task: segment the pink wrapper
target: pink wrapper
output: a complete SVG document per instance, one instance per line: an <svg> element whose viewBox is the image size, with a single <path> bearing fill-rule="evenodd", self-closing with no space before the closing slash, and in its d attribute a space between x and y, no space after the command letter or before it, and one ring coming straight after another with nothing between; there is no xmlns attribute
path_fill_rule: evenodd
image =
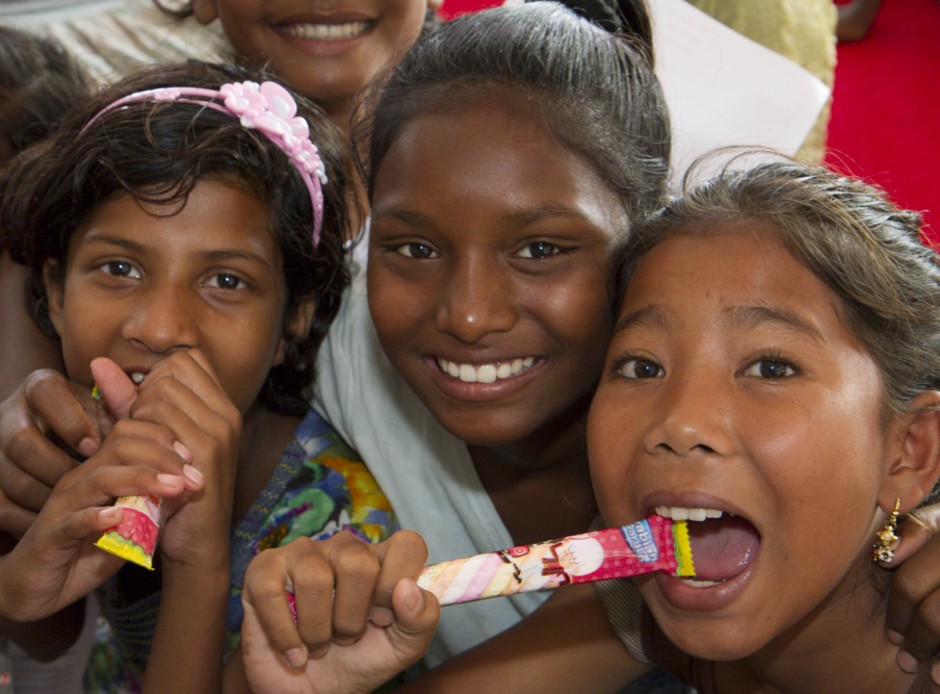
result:
<svg viewBox="0 0 940 694"><path fill-rule="evenodd" d="M152 570L154 554L164 515L164 504L162 498L152 496L126 496L117 498L113 506L123 508L123 519L120 524L108 529L96 543L99 548Z"/></svg>
<svg viewBox="0 0 940 694"><path fill-rule="evenodd" d="M531 591L553 589L561 586L635 576L658 571L684 576L695 576L687 523L658 516L652 516L630 525L579 534L556 540L511 548L438 563L425 567L417 582L419 586L435 595L442 606ZM296 624L297 618L294 596L288 592L286 601Z"/></svg>
<svg viewBox="0 0 940 694"><path fill-rule="evenodd" d="M418 585L434 594L443 606L530 591L551 589L563 586L639 575L658 570L680 575L693 575L686 525L656 515L631 525L580 534L557 540L521 546L439 563L426 567L418 580Z"/></svg>

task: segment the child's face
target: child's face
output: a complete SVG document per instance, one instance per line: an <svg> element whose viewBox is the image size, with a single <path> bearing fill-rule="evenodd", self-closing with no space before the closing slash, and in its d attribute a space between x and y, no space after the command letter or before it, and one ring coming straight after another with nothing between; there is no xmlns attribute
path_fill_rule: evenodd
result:
<svg viewBox="0 0 940 694"><path fill-rule="evenodd" d="M227 395L244 414L253 402L272 365L281 360L281 326L287 297L280 250L269 228L269 209L252 195L211 180L199 181L179 215L167 216L169 210L150 207L157 215L146 212L127 194L101 205L71 241L63 287L48 281L50 313L61 339L66 368L71 379L91 385L90 360L107 355L129 373L147 374L156 361L176 351L197 348L206 356Z"/></svg>
<svg viewBox="0 0 940 694"><path fill-rule="evenodd" d="M260 0L197 0L194 4L197 16L204 21L218 18L230 42L238 54L250 59L264 61L278 75L308 97L320 103L330 111L348 108L350 100L380 69L410 46L420 33L430 0L341 0L325 3L290 0L267 2ZM440 0L431 0L430 6L439 7Z"/></svg>
<svg viewBox="0 0 940 694"><path fill-rule="evenodd" d="M580 158L558 145L530 107L512 110L496 99L449 114L423 116L407 125L380 164L375 181L368 274L370 307L379 338L392 363L439 421L455 436L473 445L492 446L521 442L581 405L596 383L612 321L607 286L612 227L625 225L624 212L616 196Z"/></svg>
<svg viewBox="0 0 940 694"><path fill-rule="evenodd" d="M589 418L588 433L592 476L601 512L609 523L622 525L664 509L715 509L725 512L722 520L691 524L694 562L701 584L663 574L643 578L639 585L660 626L677 646L694 655L711 659L732 659L748 655L807 616L831 608L857 587L859 567L870 564L887 443L880 372L838 314L839 299L805 266L786 251L770 226L749 222L723 223L704 236L678 235L661 242L644 257L630 282Z"/></svg>

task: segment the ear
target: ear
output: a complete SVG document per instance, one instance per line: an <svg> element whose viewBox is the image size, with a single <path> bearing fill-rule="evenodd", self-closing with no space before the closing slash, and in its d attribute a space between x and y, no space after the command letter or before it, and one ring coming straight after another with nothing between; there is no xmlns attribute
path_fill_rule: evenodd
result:
<svg viewBox="0 0 940 694"><path fill-rule="evenodd" d="M208 25L218 18L218 13L215 4L217 0L192 0L192 7L193 15L197 21L204 25Z"/></svg>
<svg viewBox="0 0 940 694"><path fill-rule="evenodd" d="M306 336L309 331L312 324L316 308L316 300L315 295L311 295L302 300L293 313L287 320L284 327L284 333L297 336ZM284 359L284 350L285 340L283 336L279 341L272 366L277 366L283 363Z"/></svg>
<svg viewBox="0 0 940 694"><path fill-rule="evenodd" d="M888 444L889 463L879 496L879 505L887 514L893 510L896 498L901 500L899 512L903 513L914 509L932 489L940 474L940 391L924 391L913 399L907 413L898 417L891 426L891 438Z"/></svg>
<svg viewBox="0 0 940 694"><path fill-rule="evenodd" d="M47 296L49 317L59 337L63 334L62 330L64 293L64 280L61 275L58 261L50 259L44 262L42 275L44 288Z"/></svg>

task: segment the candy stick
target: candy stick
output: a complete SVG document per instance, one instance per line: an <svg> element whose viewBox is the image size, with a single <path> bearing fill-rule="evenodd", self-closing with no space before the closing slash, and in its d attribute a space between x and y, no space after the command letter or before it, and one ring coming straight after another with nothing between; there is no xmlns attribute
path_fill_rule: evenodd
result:
<svg viewBox="0 0 940 694"><path fill-rule="evenodd" d="M663 571L676 575L695 575L686 521L675 522L660 516L653 517L622 527L589 532L556 540L517 547L434 564L425 568L418 580L418 585L434 594L443 606L529 591L553 589L557 587Z"/></svg>
<svg viewBox="0 0 940 694"><path fill-rule="evenodd" d="M443 606L530 591L554 589L566 585L572 585L616 578L624 578L659 571L681 576L695 576L687 523L655 515L646 519L621 527L588 532L555 540L516 547L433 564L425 567L417 581L419 586L435 595ZM295 622L297 618L294 595L287 592L288 605Z"/></svg>
<svg viewBox="0 0 940 694"><path fill-rule="evenodd" d="M123 496L116 499L113 506L123 508L123 519L121 523L107 530L94 545L124 559L135 563L153 571L153 559L160 530L162 526L165 507L163 499L152 495L147 496ZM101 394L96 383L91 393L93 397L100 400Z"/></svg>

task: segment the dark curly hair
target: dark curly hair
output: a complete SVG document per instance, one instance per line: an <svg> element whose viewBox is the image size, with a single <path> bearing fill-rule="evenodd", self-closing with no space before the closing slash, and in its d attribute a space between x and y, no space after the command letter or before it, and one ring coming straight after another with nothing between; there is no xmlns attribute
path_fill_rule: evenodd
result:
<svg viewBox="0 0 940 694"><path fill-rule="evenodd" d="M288 294L284 319L285 361L272 369L259 394L260 402L274 411L300 415L308 407L303 393L315 377L315 354L337 311L349 277L342 244L347 231L346 194L347 149L340 131L316 106L297 94L298 114L307 120L330 182L324 186L324 215L319 246L312 245L313 209L307 188L285 152L255 129L244 128L234 116L195 103L146 101L133 102L102 114L86 131L82 129L94 115L119 98L138 91L173 86L218 89L223 83L272 80L272 76L254 70L195 62L149 68L123 80L79 104L55 135L23 152L11 163L0 181L0 227L14 259L31 267L30 309L42 329L54 336L41 277L44 262L54 259L63 274L71 237L101 204L125 192L141 203L184 203L199 180L212 179L244 187L269 206L271 230L282 252ZM303 300L314 295L317 309L308 335L287 335L286 322Z"/></svg>

